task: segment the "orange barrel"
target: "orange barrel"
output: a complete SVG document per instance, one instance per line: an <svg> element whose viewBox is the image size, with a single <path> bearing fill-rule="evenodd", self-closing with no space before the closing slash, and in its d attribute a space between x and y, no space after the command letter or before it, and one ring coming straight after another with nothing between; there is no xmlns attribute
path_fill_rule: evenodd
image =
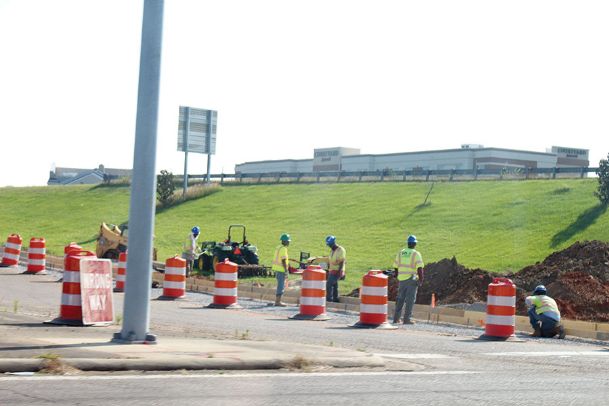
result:
<svg viewBox="0 0 609 406"><path fill-rule="evenodd" d="M21 250L22 242L22 237L18 234L10 234L7 239L7 241L4 246L4 252L2 260L1 265L6 267L9 266L14 266L18 265Z"/></svg>
<svg viewBox="0 0 609 406"><path fill-rule="evenodd" d="M300 313L291 317L292 319L311 320L317 320L321 321L330 319L326 313L326 271L319 266L315 265L309 265L302 273L303 280L302 281L300 302Z"/></svg>
<svg viewBox="0 0 609 406"><path fill-rule="evenodd" d="M160 300L173 300L182 298L185 296L186 284L186 261L178 256L171 257L173 258L168 258L165 263L165 270L163 282L163 295L157 298Z"/></svg>
<svg viewBox="0 0 609 406"><path fill-rule="evenodd" d="M360 321L351 327L370 328L397 329L397 326L394 326L387 322L388 302L388 277L379 270L372 270L363 276L362 287L360 293Z"/></svg>
<svg viewBox="0 0 609 406"><path fill-rule="evenodd" d="M242 308L237 302L238 298L238 265L225 258L224 262L217 263L215 267L214 282L214 291L213 302L207 307L214 308Z"/></svg>
<svg viewBox="0 0 609 406"><path fill-rule="evenodd" d="M514 336L515 330L515 318L516 286L509 278L498 277L493 279L492 283L488 287L487 308L486 315L485 334L480 338L501 339L506 339Z"/></svg>
<svg viewBox="0 0 609 406"><path fill-rule="evenodd" d="M52 320L51 323L56 324L82 325L82 304L81 295L80 272L80 263L81 259L97 259L96 255L92 252L88 251L79 251L71 250L65 259L65 267L63 277L61 302L59 318Z"/></svg>
<svg viewBox="0 0 609 406"><path fill-rule="evenodd" d="M125 286L126 276L127 254L126 252L120 252L119 257L118 266L116 278L116 285L113 292L124 292Z"/></svg>
<svg viewBox="0 0 609 406"><path fill-rule="evenodd" d="M37 238L35 237L30 239L30 242L28 250L28 261L26 273L36 274L45 271L46 265L46 242L44 238Z"/></svg>
<svg viewBox="0 0 609 406"><path fill-rule="evenodd" d="M69 245L65 246L64 249L64 269L66 269L66 262L67 258L71 251L72 252L78 252L83 250L83 248L76 243L74 242L70 242Z"/></svg>

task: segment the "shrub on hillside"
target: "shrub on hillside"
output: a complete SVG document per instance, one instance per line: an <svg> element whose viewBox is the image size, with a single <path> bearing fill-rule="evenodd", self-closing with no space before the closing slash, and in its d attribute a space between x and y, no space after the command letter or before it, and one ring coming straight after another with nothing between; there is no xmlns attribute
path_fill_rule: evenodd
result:
<svg viewBox="0 0 609 406"><path fill-rule="evenodd" d="M173 199L173 195L175 190L174 180L174 176L172 173L165 170L161 170L160 175L157 175L157 195L160 206L164 207L169 205Z"/></svg>
<svg viewBox="0 0 609 406"><path fill-rule="evenodd" d="M597 172L599 184L597 192L595 194L603 205L609 205L609 153L606 159L600 160L599 165Z"/></svg>

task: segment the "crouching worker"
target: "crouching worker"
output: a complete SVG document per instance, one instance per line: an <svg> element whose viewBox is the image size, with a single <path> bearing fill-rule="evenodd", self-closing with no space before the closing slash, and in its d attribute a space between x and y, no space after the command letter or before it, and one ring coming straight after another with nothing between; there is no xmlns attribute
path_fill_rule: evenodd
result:
<svg viewBox="0 0 609 406"><path fill-rule="evenodd" d="M531 325L534 330L533 336L551 338L557 335L559 339L565 338L565 333L564 328L560 323L561 315L555 300L548 296L544 285L540 285L535 288L532 296L528 296L525 300L526 304L529 308L528 313Z"/></svg>

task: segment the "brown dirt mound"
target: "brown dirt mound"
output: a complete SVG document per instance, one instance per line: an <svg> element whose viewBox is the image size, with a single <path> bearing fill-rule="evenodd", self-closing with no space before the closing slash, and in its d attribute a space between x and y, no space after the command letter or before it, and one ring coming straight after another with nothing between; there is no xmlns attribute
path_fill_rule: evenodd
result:
<svg viewBox="0 0 609 406"><path fill-rule="evenodd" d="M609 244L598 241L577 242L564 250L551 254L542 262L524 268L516 274L503 275L493 274L483 270L465 268L457 262L456 258L446 259L425 266L425 283L418 289L417 304L430 304L431 294L435 292L436 304L448 304L485 302L488 288L494 277L504 276L512 279L517 287L517 314L526 315L524 299L538 284L545 284L549 293L557 302L564 318L604 322L609 320Z"/></svg>

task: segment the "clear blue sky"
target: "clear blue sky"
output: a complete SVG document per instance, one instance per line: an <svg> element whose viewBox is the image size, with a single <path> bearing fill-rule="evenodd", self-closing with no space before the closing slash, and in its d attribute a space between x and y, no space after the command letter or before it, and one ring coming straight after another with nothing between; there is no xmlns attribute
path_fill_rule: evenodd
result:
<svg viewBox="0 0 609 406"><path fill-rule="evenodd" d="M553 145L588 148L593 167L609 153L609 54L607 50L609 1L510 1L256 0L166 0L157 168L183 172L183 154L177 151L178 105L219 110L217 154L212 157L212 172L232 172L236 163L255 160L312 157L312 148L339 146L360 148L364 154L455 148L464 143L541 152ZM45 185L51 166L95 168L98 164L129 169L132 164L143 1L0 0L0 185ZM205 155L189 154L189 173L204 173L206 165Z"/></svg>

